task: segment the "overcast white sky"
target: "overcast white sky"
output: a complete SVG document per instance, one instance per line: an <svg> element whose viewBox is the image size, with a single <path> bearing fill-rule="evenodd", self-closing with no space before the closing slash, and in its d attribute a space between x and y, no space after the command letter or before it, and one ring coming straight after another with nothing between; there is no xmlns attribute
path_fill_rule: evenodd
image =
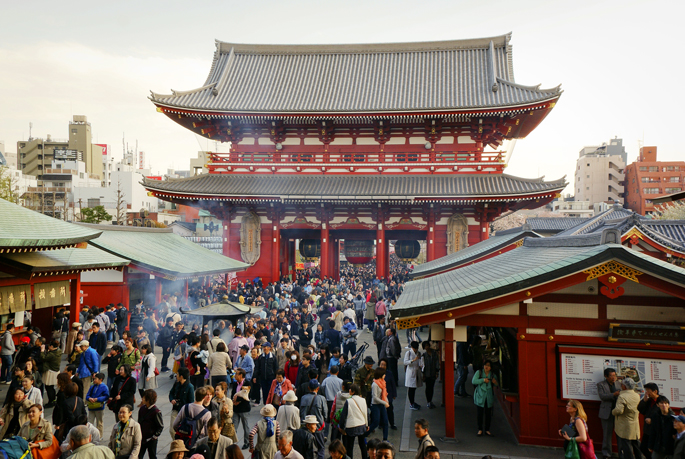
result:
<svg viewBox="0 0 685 459"><path fill-rule="evenodd" d="M525 177L572 178L578 152L583 146L600 144L616 136L624 139L630 162L636 158L639 140L658 147L659 160L685 159L681 144L683 94L680 90L682 71L684 1L424 1L207 1L199 2L177 1L58 2L52 1L2 2L0 20L0 137L9 152L16 152L16 142L29 137L29 122L33 123L33 137L67 138L67 124L73 114L88 115L96 143L106 143L120 158L123 133L130 145L138 142L153 170L188 169L190 160L201 149L215 150L215 143L196 136L155 111L147 97L150 90L167 94L169 89L184 90L200 87L208 74L216 40L249 43L353 43L444 40L498 35L513 31L514 67L517 83L550 87L561 83L564 93L549 117L526 139L519 140L507 173Z"/></svg>

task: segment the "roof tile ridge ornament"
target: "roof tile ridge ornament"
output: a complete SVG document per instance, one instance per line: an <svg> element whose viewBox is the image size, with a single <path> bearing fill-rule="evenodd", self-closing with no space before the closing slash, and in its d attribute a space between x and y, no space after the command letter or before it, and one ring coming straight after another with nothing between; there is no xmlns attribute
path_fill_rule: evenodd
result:
<svg viewBox="0 0 685 459"><path fill-rule="evenodd" d="M531 183L544 183L544 175L540 177L534 178L526 178L514 176L509 174L503 173L498 175L501 177L505 177L510 179L514 179L519 181ZM560 184L566 183L566 175L565 175L559 179L550 181L545 183L553 184L559 183ZM488 174L482 174L487 177L491 176Z"/></svg>
<svg viewBox="0 0 685 459"><path fill-rule="evenodd" d="M161 94L150 91L151 95L150 100L162 102L164 98L167 99L200 92L215 87L218 83L212 83L207 85L197 88L189 90L183 90L185 91L171 89L171 94Z"/></svg>
<svg viewBox="0 0 685 459"><path fill-rule="evenodd" d="M513 82L500 77L496 77L497 82L513 87L538 93L543 93L562 94L564 90L561 90L561 84L554 87L549 88L541 89L541 84L533 85L525 85Z"/></svg>
<svg viewBox="0 0 685 459"><path fill-rule="evenodd" d="M491 40L488 47L488 57L487 61L488 67L488 76L489 86L492 92L497 92L499 87L497 81L495 73L495 59L494 44Z"/></svg>
<svg viewBox="0 0 685 459"><path fill-rule="evenodd" d="M364 43L332 44L263 44L233 43L216 40L218 49L221 54L229 53L232 48L238 54L278 54L282 55L303 54L339 54L413 52L442 51L460 49L487 49L491 41L498 48L508 48L512 32L503 35L488 37L463 39L417 42Z"/></svg>
<svg viewBox="0 0 685 459"><path fill-rule="evenodd" d="M228 78L230 68L234 61L235 51L233 46L230 51L220 79L212 91L213 96L218 96L219 92L225 85L226 81Z"/></svg>

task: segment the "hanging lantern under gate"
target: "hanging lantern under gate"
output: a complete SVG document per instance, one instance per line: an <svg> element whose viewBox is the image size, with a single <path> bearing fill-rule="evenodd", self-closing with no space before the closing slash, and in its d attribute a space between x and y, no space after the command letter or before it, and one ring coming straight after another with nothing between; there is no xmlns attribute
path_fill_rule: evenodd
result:
<svg viewBox="0 0 685 459"><path fill-rule="evenodd" d="M374 255L374 244L372 240L345 240L344 252L348 263L358 266L364 265L372 260Z"/></svg>
<svg viewBox="0 0 685 459"><path fill-rule="evenodd" d="M405 262L408 262L418 257L420 253L421 248L420 243L416 240L398 240L395 244L395 253L399 259Z"/></svg>
<svg viewBox="0 0 685 459"><path fill-rule="evenodd" d="M302 239L299 244L299 251L301 255L305 261L310 262L314 261L321 257L321 240L317 239Z"/></svg>

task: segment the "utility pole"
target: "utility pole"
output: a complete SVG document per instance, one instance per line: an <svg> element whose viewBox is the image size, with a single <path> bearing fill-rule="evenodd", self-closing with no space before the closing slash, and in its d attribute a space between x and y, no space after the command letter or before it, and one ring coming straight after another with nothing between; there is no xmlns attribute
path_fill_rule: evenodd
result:
<svg viewBox="0 0 685 459"><path fill-rule="evenodd" d="M82 200L80 197L78 201L79 205L79 221L82 221L82 212L81 214L82 206Z"/></svg>

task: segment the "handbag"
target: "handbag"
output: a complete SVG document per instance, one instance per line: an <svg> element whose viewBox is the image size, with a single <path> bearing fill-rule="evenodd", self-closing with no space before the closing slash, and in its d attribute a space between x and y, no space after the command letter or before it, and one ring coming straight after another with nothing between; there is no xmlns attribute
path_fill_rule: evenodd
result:
<svg viewBox="0 0 685 459"><path fill-rule="evenodd" d="M575 438L571 438L566 448L565 453L565 459L580 459L579 449L576 441Z"/></svg>
<svg viewBox="0 0 685 459"><path fill-rule="evenodd" d="M589 432L585 421L583 421L585 426L586 434L586 441L584 442L577 443L579 452L580 459L596 459L593 441L589 436Z"/></svg>
<svg viewBox="0 0 685 459"><path fill-rule="evenodd" d="M37 448L32 448L31 452L34 459L52 459L60 457L61 453L60 448L60 444L55 436L53 434L52 442L51 446L43 449ZM32 441L36 443L38 436Z"/></svg>
<svg viewBox="0 0 685 459"><path fill-rule="evenodd" d="M98 410L102 408L104 403L105 402L94 402L88 401L87 404L87 408L90 410Z"/></svg>
<svg viewBox="0 0 685 459"><path fill-rule="evenodd" d="M111 398L107 401L107 406L112 412L117 413L118 411L118 402L117 404L116 396ZM117 394L118 397L120 395L123 388L126 384L130 378L129 376L121 385ZM134 398L134 405L135 403L135 396Z"/></svg>

